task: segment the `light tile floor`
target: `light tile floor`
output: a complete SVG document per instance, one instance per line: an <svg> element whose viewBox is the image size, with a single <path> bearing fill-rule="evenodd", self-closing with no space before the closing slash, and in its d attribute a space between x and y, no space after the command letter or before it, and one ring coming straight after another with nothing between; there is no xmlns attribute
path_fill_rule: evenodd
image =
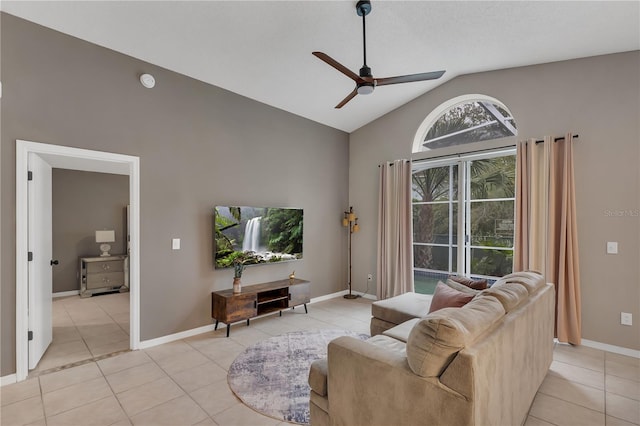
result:
<svg viewBox="0 0 640 426"><path fill-rule="evenodd" d="M30 378L54 368L129 349L129 292L95 295L89 298L74 296L53 299L52 308L53 341L34 370L30 374Z"/></svg>
<svg viewBox="0 0 640 426"><path fill-rule="evenodd" d="M188 425L285 425L279 421L258 414L241 403L229 389L226 379L227 369L236 356L248 345L271 336L291 331L330 328L344 328L368 334L371 301L365 299L347 300L338 298L309 305L309 315L302 309L284 311L282 317L274 315L253 320L248 328L244 323L233 325L230 338L226 338L224 327L218 330L144 350L130 352L54 373L46 374L1 389L2 402L1 415L2 425ZM589 348L557 345L554 352L554 362L533 403L526 426L560 425L623 425L640 424L640 360Z"/></svg>

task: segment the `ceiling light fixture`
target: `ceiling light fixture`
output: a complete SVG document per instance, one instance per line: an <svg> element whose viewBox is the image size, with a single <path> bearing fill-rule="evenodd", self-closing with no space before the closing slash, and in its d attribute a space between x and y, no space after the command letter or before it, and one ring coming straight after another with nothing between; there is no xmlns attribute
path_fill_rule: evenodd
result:
<svg viewBox="0 0 640 426"><path fill-rule="evenodd" d="M357 86L357 93L361 95L367 95L373 93L375 87L374 83L364 82Z"/></svg>

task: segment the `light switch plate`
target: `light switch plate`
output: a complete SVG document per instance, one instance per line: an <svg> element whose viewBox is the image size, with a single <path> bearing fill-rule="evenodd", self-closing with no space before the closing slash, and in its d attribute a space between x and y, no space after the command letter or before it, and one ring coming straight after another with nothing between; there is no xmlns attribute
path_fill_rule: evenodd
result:
<svg viewBox="0 0 640 426"><path fill-rule="evenodd" d="M618 254L618 243L616 242L607 242L607 254Z"/></svg>
<svg viewBox="0 0 640 426"><path fill-rule="evenodd" d="M180 250L180 239L178 238L173 238L172 241L172 249L175 250Z"/></svg>

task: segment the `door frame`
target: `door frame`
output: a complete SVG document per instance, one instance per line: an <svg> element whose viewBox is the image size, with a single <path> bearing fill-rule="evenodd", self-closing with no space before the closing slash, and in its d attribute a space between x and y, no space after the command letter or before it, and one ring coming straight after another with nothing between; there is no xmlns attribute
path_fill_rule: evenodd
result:
<svg viewBox="0 0 640 426"><path fill-rule="evenodd" d="M26 380L28 373L28 225L28 196L27 189L28 157L30 153L37 154L55 168L117 174L129 176L130 234L130 262L129 266L130 282L130 349L139 349L140 343L140 174L139 157L120 154L76 148L22 140L16 140L16 343L16 381Z"/></svg>

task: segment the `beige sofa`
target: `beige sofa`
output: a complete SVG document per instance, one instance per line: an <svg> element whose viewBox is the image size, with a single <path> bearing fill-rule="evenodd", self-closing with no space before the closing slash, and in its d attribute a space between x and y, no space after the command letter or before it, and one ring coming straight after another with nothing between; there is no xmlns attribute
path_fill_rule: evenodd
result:
<svg viewBox="0 0 640 426"><path fill-rule="evenodd" d="M329 344L327 358L315 362L310 369L309 382L311 388L310 405L312 426L327 425L521 425L525 420L532 401L552 361L555 289L534 272L520 272L503 277L490 288L481 292L463 308L445 308L424 316L411 318L365 341L349 337L337 338ZM393 308L400 306L387 302Z"/></svg>

